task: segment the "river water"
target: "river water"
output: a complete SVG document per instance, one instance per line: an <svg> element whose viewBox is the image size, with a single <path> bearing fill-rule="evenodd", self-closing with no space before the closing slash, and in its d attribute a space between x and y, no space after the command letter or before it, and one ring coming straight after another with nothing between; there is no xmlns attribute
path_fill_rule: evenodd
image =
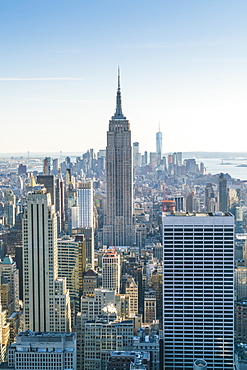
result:
<svg viewBox="0 0 247 370"><path fill-rule="evenodd" d="M231 177L247 181L247 155L246 153L246 157L230 157L223 159L224 158L214 157L193 157L195 158L197 163L203 162L205 166L206 170L207 173L216 174L223 172L221 173L227 173L231 175ZM236 167L239 165L246 165L246 167Z"/></svg>

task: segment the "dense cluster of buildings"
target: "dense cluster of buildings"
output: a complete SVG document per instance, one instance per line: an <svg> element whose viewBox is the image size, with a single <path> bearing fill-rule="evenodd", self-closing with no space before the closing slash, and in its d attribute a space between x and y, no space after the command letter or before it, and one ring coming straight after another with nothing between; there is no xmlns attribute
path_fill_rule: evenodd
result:
<svg viewBox="0 0 247 370"><path fill-rule="evenodd" d="M11 170L0 162L0 259L1 288L0 323L0 368L22 369L113 370L186 370L199 369L218 370L243 369L247 361L247 182L234 179L228 174L210 175L202 164L197 164L194 158L183 159L183 154L179 152L163 156L162 135L160 128L156 135L156 152L142 154L136 141L132 146L130 124L122 112L120 81L118 76L116 110L109 123L106 149L96 153L91 149L76 159L47 157L41 162L36 158L11 159Z"/></svg>

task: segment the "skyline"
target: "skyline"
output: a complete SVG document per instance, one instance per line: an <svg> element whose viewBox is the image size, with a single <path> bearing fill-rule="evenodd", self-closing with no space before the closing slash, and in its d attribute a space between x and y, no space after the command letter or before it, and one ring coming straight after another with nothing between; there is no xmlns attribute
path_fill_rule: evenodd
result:
<svg viewBox="0 0 247 370"><path fill-rule="evenodd" d="M0 30L4 36L0 42L2 53L0 63L2 143L1 153L34 152L84 152L90 147L103 150L106 146L106 133L110 118L114 114L117 85L117 69L120 65L123 113L130 122L132 140L140 142L140 151L155 151L155 135L160 125L163 136L163 152L187 151L245 151L245 123L247 118L245 99L247 89L246 56L246 24L247 4L243 1L211 1L203 2L191 1L141 1L116 3L112 0L102 2L58 1L37 3L25 0L21 2L2 0L0 7ZM234 129L237 124L241 129Z"/></svg>

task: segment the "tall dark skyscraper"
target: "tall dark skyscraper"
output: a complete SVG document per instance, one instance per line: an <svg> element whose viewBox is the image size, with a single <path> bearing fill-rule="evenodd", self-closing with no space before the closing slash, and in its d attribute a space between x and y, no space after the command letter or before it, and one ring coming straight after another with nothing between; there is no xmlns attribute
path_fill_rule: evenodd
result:
<svg viewBox="0 0 247 370"><path fill-rule="evenodd" d="M228 201L227 184L227 180L224 174L222 173L220 173L218 182L219 190L219 211L223 212L227 212L228 210Z"/></svg>
<svg viewBox="0 0 247 370"><path fill-rule="evenodd" d="M38 177L37 175L37 180L38 184L44 185L48 194L49 192L51 195L51 201L54 206L56 211L55 191L55 179L54 175L39 175Z"/></svg>
<svg viewBox="0 0 247 370"><path fill-rule="evenodd" d="M120 82L120 76L118 71L118 85L116 103L116 110L109 123L109 128L107 134L106 161L106 174L107 196L106 216L103 231L103 241L105 245L120 246L132 245L134 241L133 211L132 192L132 155L131 134L129 121L125 117L122 112Z"/></svg>

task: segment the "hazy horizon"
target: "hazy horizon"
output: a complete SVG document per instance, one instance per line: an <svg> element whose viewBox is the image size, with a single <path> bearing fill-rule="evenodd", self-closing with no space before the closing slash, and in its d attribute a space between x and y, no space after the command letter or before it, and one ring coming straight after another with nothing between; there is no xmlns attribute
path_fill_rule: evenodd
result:
<svg viewBox="0 0 247 370"><path fill-rule="evenodd" d="M91 148L88 148L84 151L63 151L55 152L57 151L35 152L28 151L22 152L0 152L0 157L2 157L6 155L7 157L12 156L16 156L17 159L20 156L28 158L35 158L35 156L39 157L50 156L64 157L69 155L73 157L76 156L80 156L90 149ZM213 152L199 151L185 151L183 152L182 152L184 160L187 155L189 155L194 156L198 158L206 156L208 158L220 158L225 159L229 157L229 154L233 159L234 157L241 158L246 157L247 159L247 150L246 152L240 151L227 151L223 152L221 151L217 152L211 151ZM163 153L164 157L175 152L167 152ZM100 148L100 150L104 150L106 148ZM98 151L95 151L96 155ZM141 152L143 154L144 152L145 151Z"/></svg>

